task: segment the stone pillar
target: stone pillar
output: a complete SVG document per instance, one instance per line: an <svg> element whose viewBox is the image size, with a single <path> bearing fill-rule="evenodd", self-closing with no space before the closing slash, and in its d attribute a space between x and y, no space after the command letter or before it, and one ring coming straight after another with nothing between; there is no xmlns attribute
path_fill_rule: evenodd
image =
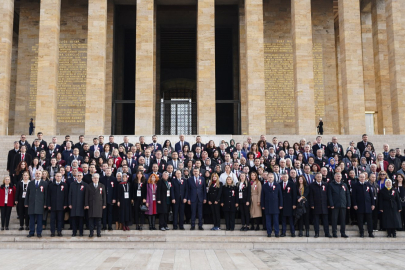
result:
<svg viewBox="0 0 405 270"><path fill-rule="evenodd" d="M114 15L115 3L112 1L108 1L107 14L107 41L106 64L106 73L105 106L105 124L104 128L105 130L104 134L112 134L112 109L113 87L113 74L114 66L113 68L114 48Z"/></svg>
<svg viewBox="0 0 405 270"><path fill-rule="evenodd" d="M405 6L405 1L401 0L386 0L386 5L385 9L386 13L386 25L387 29L388 51L389 70L390 78L390 90L392 105L392 116L393 134L405 134L405 123L403 119L405 112L405 49L404 45L405 39L405 24L404 20Z"/></svg>
<svg viewBox="0 0 405 270"><path fill-rule="evenodd" d="M137 0L136 15L136 67L135 98L135 135L150 135L155 133L155 78L155 60L156 62L155 48L156 44L155 39L155 5L154 0Z"/></svg>
<svg viewBox="0 0 405 270"><path fill-rule="evenodd" d="M364 91L363 72L362 49L361 23L360 16L360 4L358 0L339 0L338 13L339 11L339 25L340 47L342 88L343 104L343 121L345 134L361 134L365 132L365 114Z"/></svg>
<svg viewBox="0 0 405 270"><path fill-rule="evenodd" d="M378 126L378 134L383 134L385 128L386 134L393 134L391 104L390 79L388 57L387 34L386 28L385 5L385 0L372 0L372 5L371 9L372 17L372 33L373 43L374 65L374 73L376 93L377 118Z"/></svg>
<svg viewBox="0 0 405 270"><path fill-rule="evenodd" d="M216 113L215 80L215 0L198 0L197 25L197 118L197 133L207 135L216 135Z"/></svg>
<svg viewBox="0 0 405 270"><path fill-rule="evenodd" d="M88 31L87 64L86 99L85 128L85 134L92 135L104 134L105 118L105 100L106 78L106 59L107 31L107 0L89 0L88 11Z"/></svg>
<svg viewBox="0 0 405 270"><path fill-rule="evenodd" d="M248 129L248 122L247 115L248 117L247 106L247 100L246 77L246 38L245 17L244 0L240 0L239 3L239 65L240 70L239 75L240 94L241 124L241 132L243 135L247 135Z"/></svg>
<svg viewBox="0 0 405 270"><path fill-rule="evenodd" d="M46 135L55 135L57 127L57 90L59 66L59 47L60 25L60 16L61 0L42 0L40 8L39 36L38 53L37 95L36 98L36 132L42 132Z"/></svg>
<svg viewBox="0 0 405 270"><path fill-rule="evenodd" d="M246 80L247 102L247 134L254 135L266 134L266 116L264 112L265 108L265 93L264 70L264 45L263 22L263 0L245 0L245 19L246 47Z"/></svg>
<svg viewBox="0 0 405 270"><path fill-rule="evenodd" d="M295 113L296 133L304 135L316 133L315 113L314 82L313 61L312 23L311 18L311 0L292 0L291 11L291 28L293 43L294 83L295 93Z"/></svg>
<svg viewBox="0 0 405 270"><path fill-rule="evenodd" d="M9 118L9 104L10 92L12 48L13 30L14 1L15 0L3 0L0 6L0 16L1 20L0 33L0 99L1 103L0 110L0 135L7 135L8 122Z"/></svg>

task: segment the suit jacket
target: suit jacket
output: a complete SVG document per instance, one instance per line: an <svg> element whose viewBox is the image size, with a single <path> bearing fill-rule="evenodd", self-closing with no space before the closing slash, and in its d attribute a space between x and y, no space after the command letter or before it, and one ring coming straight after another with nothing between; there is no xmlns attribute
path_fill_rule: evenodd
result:
<svg viewBox="0 0 405 270"><path fill-rule="evenodd" d="M180 162L178 159L176 162L176 166L174 166L175 164L174 160L169 160L167 163L167 165L172 165L174 169L174 171L177 169Z"/></svg>
<svg viewBox="0 0 405 270"><path fill-rule="evenodd" d="M48 186L48 190L47 207L51 207L51 211L62 211L68 204L68 191L67 184L62 182L58 185L57 186L56 182L51 182Z"/></svg>
<svg viewBox="0 0 405 270"><path fill-rule="evenodd" d="M312 146L312 151L315 156L317 152L317 150L322 149L324 150L324 154L326 154L326 145L322 144L321 144L320 148L318 144L316 144Z"/></svg>
<svg viewBox="0 0 405 270"><path fill-rule="evenodd" d="M106 176L104 176L100 178L100 182L105 186L106 190L106 203L109 204L113 204L112 200L117 200L118 198L118 193L117 195L118 189L118 183L115 177L111 175L110 177Z"/></svg>
<svg viewBox="0 0 405 270"><path fill-rule="evenodd" d="M175 151L177 152L182 151L180 141L176 143L175 146ZM183 143L183 147L184 145L188 145L188 146L190 150L190 144L188 142L184 141Z"/></svg>
<svg viewBox="0 0 405 270"><path fill-rule="evenodd" d="M90 146L89 150L93 152L93 154L96 150L96 146L95 145L91 145L93 146ZM99 144L97 147L97 148L100 153L104 152L103 146L102 148Z"/></svg>
<svg viewBox="0 0 405 270"><path fill-rule="evenodd" d="M160 160L159 164L157 161L157 159L154 159L152 162L152 164L158 164L158 169L159 172L162 173L167 169L167 163L164 159L160 159Z"/></svg>
<svg viewBox="0 0 405 270"><path fill-rule="evenodd" d="M161 144L157 143L156 143L155 147L153 143L152 143L148 145L151 146L153 148L153 152L159 150L163 151L161 150L163 149Z"/></svg>
<svg viewBox="0 0 405 270"><path fill-rule="evenodd" d="M73 146L73 149L78 148L80 152L81 151L83 150L83 144L85 143L80 144L82 143L79 142L77 143Z"/></svg>
<svg viewBox="0 0 405 270"><path fill-rule="evenodd" d="M279 184L281 188L283 199L283 204L282 215L285 216L292 216L293 214L293 206L297 206L297 185L290 181L287 181L285 189L283 188L284 186L284 182L280 182L280 184Z"/></svg>
<svg viewBox="0 0 405 270"><path fill-rule="evenodd" d="M119 148L117 143L113 143L107 142L109 143L105 143L108 144L110 147L111 153L114 149L118 149Z"/></svg>
<svg viewBox="0 0 405 270"><path fill-rule="evenodd" d="M307 175L308 174L303 173L304 176L307 181L307 185L313 183L314 179L314 175L311 174ZM309 184L308 182L308 177L309 175L310 180Z"/></svg>
<svg viewBox="0 0 405 270"><path fill-rule="evenodd" d="M372 211L371 206L375 206L374 195L370 185L365 182L362 186L359 181L358 183L354 184L352 188L352 206L356 206L359 208L355 211L358 213L370 213L371 215Z"/></svg>
<svg viewBox="0 0 405 270"><path fill-rule="evenodd" d="M26 140L24 144L23 144L21 140L19 140L20 149L22 145L24 145L26 146L26 151L28 151L31 147L30 143L27 141Z"/></svg>
<svg viewBox="0 0 405 270"><path fill-rule="evenodd" d="M195 153L194 154L196 153L196 147L198 146L197 143L196 143L192 145L191 151ZM201 149L201 153L203 152L206 147L206 145L202 143L199 143L199 145Z"/></svg>
<svg viewBox="0 0 405 270"><path fill-rule="evenodd" d="M261 196L261 200L260 202L262 209L264 206L264 211L266 215L277 214L281 213L279 207L283 207L283 198L281 189L280 185L274 182L273 183L273 187L270 187L270 183L268 182L262 186Z"/></svg>
<svg viewBox="0 0 405 270"><path fill-rule="evenodd" d="M35 147L31 147L33 148L30 148L30 150L26 152L29 153L33 158L35 157L39 157L40 151L44 150L42 149L39 147L38 146L35 150Z"/></svg>
<svg viewBox="0 0 405 270"><path fill-rule="evenodd" d="M70 211L70 215L73 217L77 216L82 217L84 216L85 196L88 186L83 180L81 183L75 182L71 183L69 188L68 201L68 205L73 207Z"/></svg>
<svg viewBox="0 0 405 270"><path fill-rule="evenodd" d="M106 196L105 187L102 183L98 183L97 190L94 186L94 184L89 185L87 191L86 189L85 202L85 207L89 206L88 214L89 218L102 218L103 206L106 206Z"/></svg>
<svg viewBox="0 0 405 270"><path fill-rule="evenodd" d="M47 142L43 140L40 142L39 148L42 150L45 150L46 152L47 148ZM34 141L31 146L31 148L34 148Z"/></svg>
<svg viewBox="0 0 405 270"><path fill-rule="evenodd" d="M327 146L327 150L326 153L327 151L326 155L330 157L330 156L333 152L333 148L334 146L332 142L329 142ZM337 143L338 150L340 154L340 155L344 155L343 148L341 144Z"/></svg>
<svg viewBox="0 0 405 270"><path fill-rule="evenodd" d="M311 153L308 154L308 158L306 155L306 153L303 153L303 161L306 165L308 163L308 159L311 157L313 157L315 160L315 156Z"/></svg>
<svg viewBox="0 0 405 270"><path fill-rule="evenodd" d="M176 200L176 203L180 202L181 204L183 200L188 198L188 185L187 187L188 181L185 179L180 179L180 181L176 178L172 178L171 183L172 183L171 194L171 200Z"/></svg>
<svg viewBox="0 0 405 270"><path fill-rule="evenodd" d="M22 161L22 154L20 153L21 154L17 154L14 156L13 167L14 165L13 172L14 174L15 170L20 162ZM32 162L32 156L30 154L26 153L25 152L24 159L24 160L27 164L27 166L31 166Z"/></svg>
<svg viewBox="0 0 405 270"><path fill-rule="evenodd" d="M318 183L317 185L316 180L309 185L310 192L309 193L309 203L310 207L314 207L313 212L315 214L328 214L328 200L327 193L328 185L322 181L320 186Z"/></svg>
<svg viewBox="0 0 405 270"><path fill-rule="evenodd" d="M39 214L43 214L44 212L44 208L47 204L47 193L48 185L46 181L40 180L38 187L36 187L35 182L37 181L33 180L28 185L27 192L24 205L28 205L28 214L30 215Z"/></svg>
<svg viewBox="0 0 405 270"><path fill-rule="evenodd" d="M364 151L365 150L367 145L371 143L369 142L368 141L366 146L363 141L361 141L357 143L357 149L360 151L360 155L362 155Z"/></svg>
<svg viewBox="0 0 405 270"><path fill-rule="evenodd" d="M83 162L83 157L79 155L75 158L75 156L73 155L69 157L67 161L67 165L71 165L73 161L73 160L77 160L78 162L79 167Z"/></svg>
<svg viewBox="0 0 405 270"><path fill-rule="evenodd" d="M13 162L14 164L14 159L17 154L20 154L20 150L15 151L15 149L13 149L8 152L7 165L7 169L10 173L11 175L13 171L15 167L14 168Z"/></svg>
<svg viewBox="0 0 405 270"><path fill-rule="evenodd" d="M192 203L199 202L203 203L203 200L206 200L206 185L205 180L203 176L198 177L197 184L195 181L194 176L193 176L188 179L188 198L191 202Z"/></svg>

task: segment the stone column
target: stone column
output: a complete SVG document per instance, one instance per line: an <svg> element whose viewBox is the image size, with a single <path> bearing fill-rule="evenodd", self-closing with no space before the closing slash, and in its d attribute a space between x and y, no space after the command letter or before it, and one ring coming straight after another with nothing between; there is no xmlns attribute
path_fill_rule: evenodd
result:
<svg viewBox="0 0 405 270"><path fill-rule="evenodd" d="M404 20L405 6L405 1L401 0L386 0L386 8L385 6L386 16L387 37L388 43L388 56L390 80L390 90L392 105L392 116L393 134L405 134L405 123L403 119L405 112L405 49L404 45L405 39L405 24Z"/></svg>
<svg viewBox="0 0 405 270"><path fill-rule="evenodd" d="M39 36L38 53L38 66L37 85L36 108L36 132L42 132L46 135L55 135L57 127L57 89L59 66L59 47L60 25L60 16L61 0L42 0L40 8Z"/></svg>
<svg viewBox="0 0 405 270"><path fill-rule="evenodd" d="M343 102L343 121L345 134L361 134L365 132L365 115L364 92L363 71L361 30L360 9L360 5L358 0L339 0L338 13L339 11L339 26L341 67L342 90Z"/></svg>
<svg viewBox="0 0 405 270"><path fill-rule="evenodd" d="M291 11L291 28L293 43L294 83L295 93L295 113L296 133L304 135L307 134L315 134L316 130L315 115L314 77L313 66L313 51L312 32L311 9L311 0L292 0Z"/></svg>
<svg viewBox="0 0 405 270"><path fill-rule="evenodd" d="M107 0L89 0L88 11L88 25L87 58L86 101L85 126L85 134L90 135L98 135L104 133L105 119L105 100L106 78L106 64L107 26Z"/></svg>
<svg viewBox="0 0 405 270"><path fill-rule="evenodd" d="M207 135L216 135L216 119L215 76L215 0L198 0L197 25L197 118L197 133Z"/></svg>
<svg viewBox="0 0 405 270"><path fill-rule="evenodd" d="M150 135L155 133L155 66L156 57L155 52L155 48L156 44L155 39L155 7L154 0L137 0L136 15L136 67L135 98L135 135Z"/></svg>
<svg viewBox="0 0 405 270"><path fill-rule="evenodd" d="M0 110L0 135L7 135L8 122L9 118L9 105L10 91L11 69L12 44L13 34L13 26L14 4L14 0L3 0L0 6L0 16L1 20L0 29L0 99L1 103Z"/></svg>
<svg viewBox="0 0 405 270"><path fill-rule="evenodd" d="M240 99L241 107L240 105L241 113L241 133L245 135L247 134L248 130L247 96L246 81L246 34L245 19L245 15L244 0L239 0L239 64L240 76L239 74L240 95Z"/></svg>
<svg viewBox="0 0 405 270"><path fill-rule="evenodd" d="M387 34L386 28L385 5L385 0L372 0L372 6L371 10L372 16L372 33L373 43L374 65L374 73L376 93L377 116L378 128L378 134L383 134L385 128L386 134L393 134L391 104L390 79L388 57Z"/></svg>
<svg viewBox="0 0 405 270"><path fill-rule="evenodd" d="M247 134L254 135L266 134L265 98L264 65L264 45L263 22L263 0L245 0L245 19L246 47L246 74L247 108Z"/></svg>

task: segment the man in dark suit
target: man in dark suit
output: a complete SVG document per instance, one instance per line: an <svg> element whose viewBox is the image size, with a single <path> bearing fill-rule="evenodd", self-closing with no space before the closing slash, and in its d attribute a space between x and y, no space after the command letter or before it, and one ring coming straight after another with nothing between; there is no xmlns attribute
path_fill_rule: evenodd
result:
<svg viewBox="0 0 405 270"><path fill-rule="evenodd" d="M93 153L97 151L99 151L101 154L104 150L103 147L100 146L98 138L94 137L96 138L93 138L93 144L94 145L90 146L90 151L94 152Z"/></svg>
<svg viewBox="0 0 405 270"><path fill-rule="evenodd" d="M20 148L20 153L15 155L14 157L13 166L13 175L15 174L15 170L20 162L23 161L25 161L27 164L27 166L30 166L32 162L32 156L26 152L26 146L24 145L23 144Z"/></svg>
<svg viewBox="0 0 405 270"><path fill-rule="evenodd" d="M62 152L64 150L61 145L60 146L57 142L57 137L53 137L52 140L51 144L52 142L54 146L54 151L57 152ZM49 144L48 146L48 151L49 149ZM56 158L56 153L55 156Z"/></svg>
<svg viewBox="0 0 405 270"><path fill-rule="evenodd" d="M84 135L80 135L79 138L79 142L74 145L74 148L78 148L80 152L81 151L82 151L84 143L85 143L84 140Z"/></svg>
<svg viewBox="0 0 405 270"><path fill-rule="evenodd" d="M72 218L72 237L75 237L77 232L77 225L79 228L80 236L83 236L83 222L85 214L84 208L85 204L85 194L88 187L86 183L82 181L83 175L80 171L78 174L77 182L74 182L70 185L69 190L68 202L70 210L71 220Z"/></svg>
<svg viewBox="0 0 405 270"><path fill-rule="evenodd" d="M83 144L83 149L81 150L79 154L83 157L83 160L85 156L88 156L91 160L94 156L94 153L88 149L91 147L86 143Z"/></svg>
<svg viewBox="0 0 405 270"><path fill-rule="evenodd" d="M296 210L297 198L297 185L290 181L288 181L288 174L283 172L282 177L282 181L280 184L282 188L283 205L283 209L281 210L282 224L282 232L281 237L285 237L286 235L286 221L288 217L289 221L289 222L291 234L292 237L295 237L294 219L294 215L293 215L295 208Z"/></svg>
<svg viewBox="0 0 405 270"><path fill-rule="evenodd" d="M123 140L125 141L119 145L121 146L125 146L124 147L126 151L126 152L130 151L130 150L133 145L133 144L129 142L129 140L128 136L124 136Z"/></svg>
<svg viewBox="0 0 405 270"><path fill-rule="evenodd" d="M366 220L367 224L368 231L369 237L373 238L374 237L373 233L373 229L372 212L374 210L375 206L374 196L371 188L369 184L365 182L365 174L361 173L359 176L359 182L353 185L352 190L352 204L355 211L356 211L358 224L360 235L360 237L364 237L364 219Z"/></svg>
<svg viewBox="0 0 405 270"><path fill-rule="evenodd" d="M317 153L317 150L322 149L324 154L326 154L326 145L322 144L322 136L317 136L316 139L316 145L315 143L312 147L312 151L314 154Z"/></svg>
<svg viewBox="0 0 405 270"><path fill-rule="evenodd" d="M283 198L281 189L280 185L274 182L274 175L269 173L268 178L268 182L262 185L261 199L260 203L263 211L264 210L266 221L267 233L268 237L271 237L272 229L274 224L275 236L279 238L279 214L281 209L283 209Z"/></svg>
<svg viewBox="0 0 405 270"><path fill-rule="evenodd" d="M29 224L30 229L29 233L27 237L31 237L34 236L35 230L35 221L37 225L37 237L42 237L42 229L43 213L47 206L47 191L48 185L45 181L41 180L42 172L38 170L35 173L35 179L28 184L27 191L24 204L28 209L28 214L30 219Z"/></svg>
<svg viewBox="0 0 405 270"><path fill-rule="evenodd" d="M309 204L311 208L314 219L314 224L315 238L319 237L319 221L321 217L322 219L323 226L325 237L332 237L329 232L328 213L327 189L327 184L322 181L322 173L317 173L315 177L316 181L315 181L309 185L310 192L309 193ZM307 236L309 236L309 231L306 232Z"/></svg>
<svg viewBox="0 0 405 270"><path fill-rule="evenodd" d="M195 225L196 213L198 210L199 226L199 230L203 230L203 222L202 218L203 216L202 209L203 211L203 206L206 202L206 186L204 177L200 176L199 169L193 169L193 176L188 179L188 204L191 205L191 230L195 230Z"/></svg>
<svg viewBox="0 0 405 270"><path fill-rule="evenodd" d="M109 142L107 143L110 147L111 153L114 149L118 149L118 144L114 142L114 137L115 136L111 135L109 137Z"/></svg>
<svg viewBox="0 0 405 270"><path fill-rule="evenodd" d="M305 145L304 149L303 158L303 162L306 164L308 164L308 161L310 157L316 158L315 157L310 151L310 147L309 145Z"/></svg>
<svg viewBox="0 0 405 270"><path fill-rule="evenodd" d="M329 157L331 157L334 151L334 147L336 146L340 155L344 155L343 148L341 144L339 144L336 136L333 136L332 138L332 142L328 142L326 154Z"/></svg>
<svg viewBox="0 0 405 270"><path fill-rule="evenodd" d="M328 160L324 157L323 156L323 149L319 149L314 153L316 153L316 157L314 158L314 162L318 165L319 165L320 168L324 167L328 162Z"/></svg>
<svg viewBox="0 0 405 270"><path fill-rule="evenodd" d="M189 143L185 141L185 137L182 133L179 137L180 141L175 144L175 151L177 152L182 151L182 150L184 146L184 145L188 145L188 146L190 150L190 145Z"/></svg>
<svg viewBox="0 0 405 270"><path fill-rule="evenodd" d="M71 147L75 146L74 145L73 141L71 141L70 135L66 135L65 138L65 139L62 144L61 146L62 150L60 151L66 150L66 146L69 141L71 143Z"/></svg>
<svg viewBox="0 0 405 270"><path fill-rule="evenodd" d="M393 164L395 168L395 171L397 171L401 169L401 163L402 165L401 159L396 157L396 153L394 149L390 149L389 153L389 157L385 159L388 163L389 164Z"/></svg>
<svg viewBox="0 0 405 270"><path fill-rule="evenodd" d="M9 172L9 176L11 177L13 173L14 167L13 163L16 155L20 154L19 143L20 142L16 141L14 143L14 148L8 152L7 165L7 171Z"/></svg>
<svg viewBox="0 0 405 270"><path fill-rule="evenodd" d="M66 161L67 163L69 159L73 154L73 149L71 148L72 144L71 142L67 142L66 144L66 148L67 149L63 150L62 155L62 159Z"/></svg>
<svg viewBox="0 0 405 270"><path fill-rule="evenodd" d="M309 185L313 182L314 178L314 176L315 175L311 174L311 169L310 165L305 165L304 168L304 172L303 174L307 182L307 185Z"/></svg>
<svg viewBox="0 0 405 270"><path fill-rule="evenodd" d="M99 182L100 174L94 174L92 178L93 183L89 185L88 189L86 190L85 201L85 208L88 209L89 223L89 227L90 232L89 236L90 238L94 236L94 228L96 225L97 233L97 237L101 237L101 221L103 209L107 208L106 207L106 195L105 186Z"/></svg>
<svg viewBox="0 0 405 270"><path fill-rule="evenodd" d="M362 141L358 142L357 144L357 148L360 152L360 155L363 155L363 153L367 146L370 142L368 142L368 136L367 134L363 134L362 137Z"/></svg>
<svg viewBox="0 0 405 270"><path fill-rule="evenodd" d="M193 151L196 155L196 148L199 147L200 147L200 155L202 151L204 151L205 146L201 141L201 136L198 135L196 138L196 143L192 145L191 151Z"/></svg>
<svg viewBox="0 0 405 270"><path fill-rule="evenodd" d="M111 175L111 168L107 168L106 171L106 175L102 177L101 176L100 182L105 186L106 192L106 207L103 211L102 224L102 230L106 230L107 226L107 219L108 221L108 231L112 231L113 210L113 206L116 202L118 194L117 195L118 189L118 183L115 177Z"/></svg>
<svg viewBox="0 0 405 270"><path fill-rule="evenodd" d="M183 223L184 225L184 214L185 204L187 203L188 191L187 180L181 177L181 170L176 170L175 177L171 179L172 187L170 190L174 216L173 217L173 229L177 231L177 224L179 224L180 230L184 230Z"/></svg>
<svg viewBox="0 0 405 270"><path fill-rule="evenodd" d="M77 160L78 162L79 167L83 162L83 157L79 155L79 149L77 148L76 147L73 151L73 155L69 157L67 161L67 165L71 165L73 160Z"/></svg>
<svg viewBox="0 0 405 270"><path fill-rule="evenodd" d="M178 159L178 153L175 151L173 151L171 155L172 159L167 162L168 165L172 165L175 171L176 169L177 171L178 166L180 162Z"/></svg>
<svg viewBox="0 0 405 270"><path fill-rule="evenodd" d="M29 142L27 141L26 140L26 135L24 134L22 134L19 141L20 147L23 145L27 146L26 147L27 152L31 147Z"/></svg>
<svg viewBox="0 0 405 270"><path fill-rule="evenodd" d="M45 150L46 152L47 148L47 142L42 139L43 138L43 134L42 132L38 132L37 135L37 139L34 140L40 140L39 141L39 147L41 150ZM34 141L32 145L33 148L34 146L34 142L36 141Z"/></svg>
<svg viewBox="0 0 405 270"><path fill-rule="evenodd" d="M57 224L57 234L60 238L62 235L62 231L64 211L68 204L68 191L67 184L61 182L62 177L61 173L57 172L55 176L55 182L51 182L48 187L48 197L47 204L48 208L51 212L51 219L50 223L51 229L51 237L55 237L55 220Z"/></svg>
<svg viewBox="0 0 405 270"><path fill-rule="evenodd" d="M28 152L33 158L35 157L39 157L40 151L44 149L40 148L40 141L37 139L35 139L32 146Z"/></svg>
<svg viewBox="0 0 405 270"><path fill-rule="evenodd" d="M158 170L161 174L162 173L166 170L167 166L167 162L163 159L162 158L162 154L161 150L157 150L155 153L155 158L152 162L153 164L157 164L158 166Z"/></svg>
<svg viewBox="0 0 405 270"><path fill-rule="evenodd" d="M46 155L47 159L50 159L54 157L56 158L56 156L58 152L58 151L55 150L55 146L54 143L50 142L52 143L49 143L48 148L47 152L46 150Z"/></svg>
<svg viewBox="0 0 405 270"><path fill-rule="evenodd" d="M161 143L160 145L157 141L157 135L153 135L152 138L152 143L148 145L152 147L152 150L154 154L157 150L158 150L162 151L163 147L162 149Z"/></svg>
<svg viewBox="0 0 405 270"><path fill-rule="evenodd" d="M260 141L261 140L265 142L265 148L268 149L270 148L272 144L271 143L266 141L266 136L265 135L261 135L260 137Z"/></svg>

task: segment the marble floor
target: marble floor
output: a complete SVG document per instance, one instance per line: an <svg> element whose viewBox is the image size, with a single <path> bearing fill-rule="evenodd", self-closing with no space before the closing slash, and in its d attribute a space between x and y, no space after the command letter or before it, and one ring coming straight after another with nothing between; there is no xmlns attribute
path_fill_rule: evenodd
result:
<svg viewBox="0 0 405 270"><path fill-rule="evenodd" d="M60 249L56 250L2 250L0 256L1 268L10 270L19 269L42 269L72 269L76 270L105 269L195 269L241 269L245 270L254 269L347 269L404 269L405 261L402 250L364 251L353 252L353 250L313 250L309 251L291 250L270 251L262 250L148 250L122 249L103 249L91 250Z"/></svg>

